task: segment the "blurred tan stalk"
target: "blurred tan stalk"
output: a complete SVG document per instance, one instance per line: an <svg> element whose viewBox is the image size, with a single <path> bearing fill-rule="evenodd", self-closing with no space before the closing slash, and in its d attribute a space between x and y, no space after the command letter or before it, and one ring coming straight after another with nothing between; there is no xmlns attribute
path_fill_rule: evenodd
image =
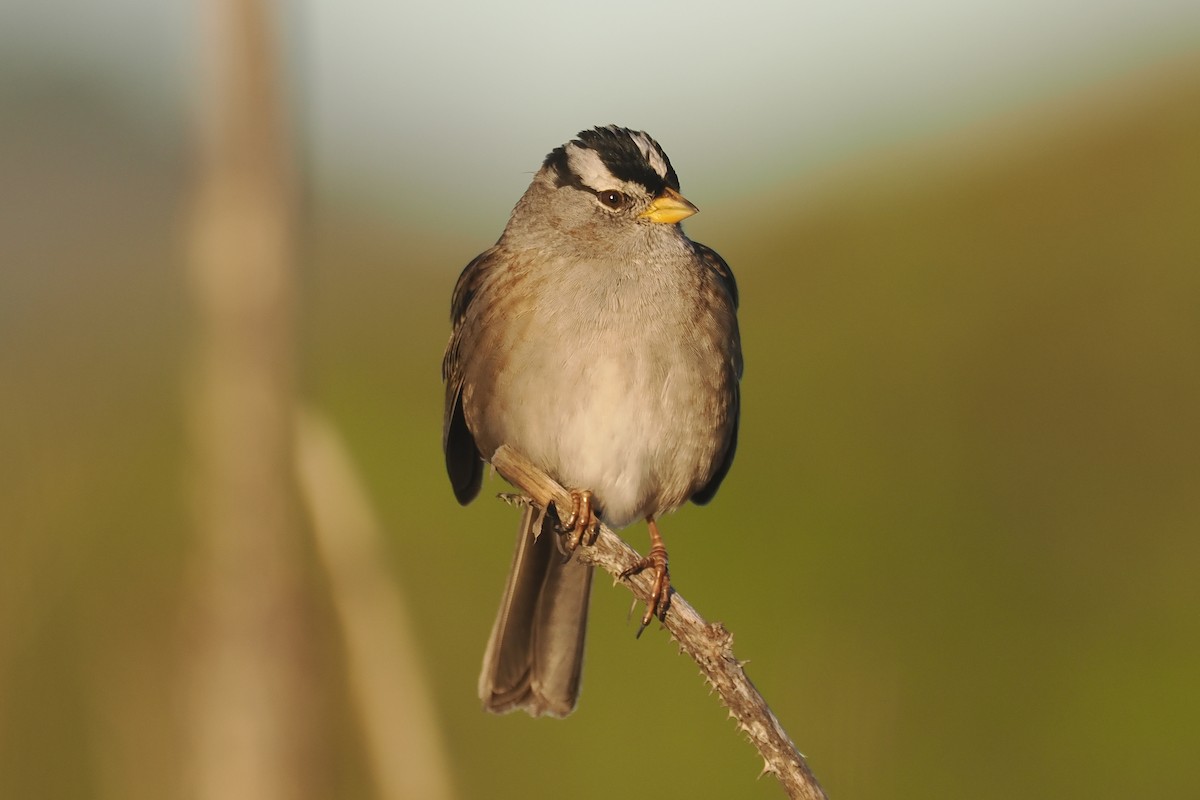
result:
<svg viewBox="0 0 1200 800"><path fill-rule="evenodd" d="M325 420L311 411L298 415L297 452L301 487L310 511L318 553L329 574L334 604L344 639L352 697L364 730L369 759L380 795L386 800L441 800L452 796L451 783L430 691L415 654L420 651L394 581L379 565L387 562L380 548L381 530L351 460L337 434Z"/></svg>
<svg viewBox="0 0 1200 800"><path fill-rule="evenodd" d="M188 651L188 765L184 795L202 800L281 800L313 793L307 738L311 733L311 692L304 691L299 526L292 469L294 193L270 8L258 0L210 0L202 5L200 152L191 234L190 274L199 331L191 399L198 547L193 566L194 639Z"/></svg>

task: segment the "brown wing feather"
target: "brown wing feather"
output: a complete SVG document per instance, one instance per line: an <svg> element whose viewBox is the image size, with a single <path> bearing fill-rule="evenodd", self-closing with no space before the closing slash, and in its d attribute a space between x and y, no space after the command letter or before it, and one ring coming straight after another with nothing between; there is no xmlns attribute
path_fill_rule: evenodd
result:
<svg viewBox="0 0 1200 800"><path fill-rule="evenodd" d="M743 365L739 334L735 317L733 335L734 339L730 364L734 377L729 413L733 424L724 451L712 476L704 486L692 495L692 501L702 506L711 500L729 471L736 453L740 412L740 389L738 383L742 377ZM705 245L693 241L693 246L704 267L717 277L719 283L729 295L733 312L737 309L739 302L738 288L732 270L721 256Z"/></svg>
<svg viewBox="0 0 1200 800"><path fill-rule="evenodd" d="M462 327L478 285L494 251L493 247L478 256L467 265L460 275L453 292L451 306L452 333L443 357L442 372L446 387L443 432L443 447L447 471L456 497L461 504L467 504L477 495L481 485L483 472L482 457L467 425L462 406L463 376L461 372L459 354Z"/></svg>

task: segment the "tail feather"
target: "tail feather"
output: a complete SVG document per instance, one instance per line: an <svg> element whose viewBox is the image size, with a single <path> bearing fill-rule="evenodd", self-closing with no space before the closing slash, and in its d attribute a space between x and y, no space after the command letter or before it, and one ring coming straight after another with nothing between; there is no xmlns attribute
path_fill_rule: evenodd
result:
<svg viewBox="0 0 1200 800"><path fill-rule="evenodd" d="M510 573L485 654L478 690L485 709L498 714L521 708L533 716L565 716L573 710L578 699L592 574L593 570L573 559L565 563L555 544L553 511L544 515L541 531L535 531L538 518L536 509L527 506L523 516Z"/></svg>

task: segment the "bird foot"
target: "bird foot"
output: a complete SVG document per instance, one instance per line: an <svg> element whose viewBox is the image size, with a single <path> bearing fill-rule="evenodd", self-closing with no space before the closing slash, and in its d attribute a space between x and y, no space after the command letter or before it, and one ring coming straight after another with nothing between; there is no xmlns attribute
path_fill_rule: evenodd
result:
<svg viewBox="0 0 1200 800"><path fill-rule="evenodd" d="M647 607L637 634L638 638L655 617L664 622L669 607L672 590L668 565L668 556L665 545L654 520L647 520L651 539L651 548L648 555L621 573L620 578L626 579L647 569L654 568L654 578Z"/></svg>
<svg viewBox="0 0 1200 800"><path fill-rule="evenodd" d="M572 506L570 515L559 523L559 532L566 535L562 546L567 556L574 552L582 543L589 546L594 544L599 534L599 520L594 511L592 492L585 490L571 490Z"/></svg>

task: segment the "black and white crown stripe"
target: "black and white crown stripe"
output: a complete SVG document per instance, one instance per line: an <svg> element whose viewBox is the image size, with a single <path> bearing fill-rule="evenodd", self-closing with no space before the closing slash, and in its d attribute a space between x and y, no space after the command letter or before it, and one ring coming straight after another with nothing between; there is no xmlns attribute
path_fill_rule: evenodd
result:
<svg viewBox="0 0 1200 800"><path fill-rule="evenodd" d="M556 183L560 186L571 185L591 191L600 191L612 188L613 178L620 182L640 184L651 196L658 196L668 187L676 191L680 189L678 178L667 156L658 143L646 133L612 125L579 132L577 138L552 151L546 158L544 167L554 170Z"/></svg>

